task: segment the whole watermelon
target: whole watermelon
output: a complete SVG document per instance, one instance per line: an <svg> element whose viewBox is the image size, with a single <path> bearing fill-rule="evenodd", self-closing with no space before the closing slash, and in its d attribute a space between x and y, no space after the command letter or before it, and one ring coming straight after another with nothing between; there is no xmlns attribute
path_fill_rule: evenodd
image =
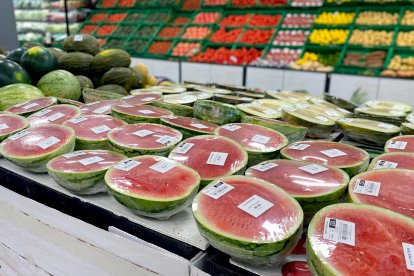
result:
<svg viewBox="0 0 414 276"><path fill-rule="evenodd" d="M30 84L31 82L30 76L28 74L24 68L23 68L17 63L11 60L7 59L1 59L0 62L0 87L16 83L25 83Z"/></svg>
<svg viewBox="0 0 414 276"><path fill-rule="evenodd" d="M63 70L55 70L43 76L38 82L37 86L46 96L50 96L74 100L78 100L81 95L81 87L79 82L75 76L71 73L67 71Z"/></svg>
<svg viewBox="0 0 414 276"><path fill-rule="evenodd" d="M24 47L23 47L12 50L7 56L7 59L11 60L17 63L20 63L21 57L26 53L28 49Z"/></svg>
<svg viewBox="0 0 414 276"><path fill-rule="evenodd" d="M50 51L46 48L41 46L36 46L27 50L23 55L21 59L20 63L33 78L39 78L45 74L56 69L58 65L58 60L56 56Z"/></svg>
<svg viewBox="0 0 414 276"><path fill-rule="evenodd" d="M18 83L20 84L13 84L5 86L0 89L0 111L4 110L9 107L19 103L43 97L45 96L42 91L34 86L28 84L24 84Z"/></svg>

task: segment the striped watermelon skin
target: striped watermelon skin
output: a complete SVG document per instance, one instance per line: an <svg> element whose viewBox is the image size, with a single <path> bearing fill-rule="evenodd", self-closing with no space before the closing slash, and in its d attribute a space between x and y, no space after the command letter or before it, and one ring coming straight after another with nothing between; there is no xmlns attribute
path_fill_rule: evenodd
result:
<svg viewBox="0 0 414 276"><path fill-rule="evenodd" d="M50 96L68 99L74 100L78 100L81 96L81 88L79 82L73 74L67 71L63 70L55 70L43 76L38 82L37 86L46 96Z"/></svg>
<svg viewBox="0 0 414 276"><path fill-rule="evenodd" d="M40 98L45 96L42 91L34 86L27 84L11 84L0 88L0 112L10 107L19 103L35 99Z"/></svg>

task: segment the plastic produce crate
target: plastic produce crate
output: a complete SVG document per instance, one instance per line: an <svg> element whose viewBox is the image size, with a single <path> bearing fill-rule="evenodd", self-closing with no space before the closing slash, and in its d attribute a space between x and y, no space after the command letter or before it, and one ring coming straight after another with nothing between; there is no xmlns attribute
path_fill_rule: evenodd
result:
<svg viewBox="0 0 414 276"><path fill-rule="evenodd" d="M174 12L171 16L171 17L168 23L172 25L180 26L184 26L190 23L192 18L192 16L191 14L183 13L176 13Z"/></svg>
<svg viewBox="0 0 414 276"><path fill-rule="evenodd" d="M387 7L385 10L384 7L363 7L359 9L359 12L353 24L358 27L367 27L373 29L378 27L383 28L393 28L398 24L401 12L400 8ZM390 17L393 16L393 19ZM375 13L377 16L375 17ZM379 21L382 20L383 22Z"/></svg>
<svg viewBox="0 0 414 276"><path fill-rule="evenodd" d="M128 37L136 32L137 27L139 27L139 24L135 23L119 23L117 27L113 33L114 36L124 37Z"/></svg>
<svg viewBox="0 0 414 276"><path fill-rule="evenodd" d="M163 40L153 39L149 44L145 54L146 57L157 57L159 58L168 57L168 54L174 44L174 40Z"/></svg>
<svg viewBox="0 0 414 276"><path fill-rule="evenodd" d="M222 10L220 9L210 9L208 10L194 13L191 22L191 24L196 25L207 25L214 24L220 21L222 17Z"/></svg>
<svg viewBox="0 0 414 276"><path fill-rule="evenodd" d="M305 28L310 29L312 26L315 16L316 18L317 11L308 10L304 11L300 10L287 10L285 13L284 17L280 24L281 29L286 29Z"/></svg>
<svg viewBox="0 0 414 276"><path fill-rule="evenodd" d="M95 11L97 12L92 12L85 20L86 23L90 23L97 24L102 22L106 19L109 14L109 12L105 11Z"/></svg>
<svg viewBox="0 0 414 276"><path fill-rule="evenodd" d="M203 62L223 64L241 65L245 65L250 63L258 59L262 56L265 47L243 47L239 46L227 47L219 47L212 45L207 44L203 51L188 60L198 62Z"/></svg>
<svg viewBox="0 0 414 276"><path fill-rule="evenodd" d="M123 49L125 44L127 40L126 38L108 37L106 40L104 45L102 46L104 49L113 48Z"/></svg>
<svg viewBox="0 0 414 276"><path fill-rule="evenodd" d="M142 22L153 24L156 23L166 23L170 20L171 14L171 10L167 9L160 9L156 10L149 10L146 16Z"/></svg>
<svg viewBox="0 0 414 276"><path fill-rule="evenodd" d="M137 37L146 38L150 38L157 37L157 35L163 25L164 24L146 24L142 23L136 30L133 36Z"/></svg>
<svg viewBox="0 0 414 276"><path fill-rule="evenodd" d="M134 8L137 2L137 0L119 0L116 6L118 8Z"/></svg>
<svg viewBox="0 0 414 276"><path fill-rule="evenodd" d="M182 40L193 40L197 41L204 40L208 40L214 31L214 25L187 25L183 31L182 32L180 38Z"/></svg>
<svg viewBox="0 0 414 276"><path fill-rule="evenodd" d="M117 6L118 0L99 0L97 4L97 7L101 9L104 8L113 8Z"/></svg>
<svg viewBox="0 0 414 276"><path fill-rule="evenodd" d="M197 41L193 40L187 41L176 40L173 45L170 49L168 55L174 58L178 58L182 60L186 60L188 58L193 56L202 50L203 46L203 44L201 41Z"/></svg>
<svg viewBox="0 0 414 276"><path fill-rule="evenodd" d="M221 27L215 31L210 37L210 42L208 43L213 44L219 46L230 46L239 41L242 35L244 29L239 27Z"/></svg>
<svg viewBox="0 0 414 276"><path fill-rule="evenodd" d="M202 0L202 7L205 8L222 7L223 7L227 6L230 0Z"/></svg>
<svg viewBox="0 0 414 276"><path fill-rule="evenodd" d="M164 24L160 29L160 30L157 35L157 38L164 39L174 39L181 36L181 34L184 30L185 29L180 26L178 26L170 24Z"/></svg>
<svg viewBox="0 0 414 276"><path fill-rule="evenodd" d="M140 38L135 37L131 37L125 42L124 47L124 49L132 56L142 56L145 52L147 48L150 41L150 39Z"/></svg>
<svg viewBox="0 0 414 276"><path fill-rule="evenodd" d="M340 66L345 67L359 69L364 68L375 69L379 70L384 68L388 54L388 50L383 50L353 49L348 47L346 51L343 51L339 62ZM375 64L371 62L366 62L368 55L374 55L379 58L375 59L378 61L383 60ZM351 57L352 54L354 56L353 60ZM351 59L354 61L351 64ZM373 59L368 59L371 60Z"/></svg>
<svg viewBox="0 0 414 276"><path fill-rule="evenodd" d="M137 11L133 10L135 11L130 11L125 18L123 22L126 23L138 23L142 22L145 18L147 14L147 12Z"/></svg>
<svg viewBox="0 0 414 276"><path fill-rule="evenodd" d="M330 7L332 8L320 8L314 21L313 26L315 28L322 28L326 27L331 28L342 27L346 28L351 25L353 25L358 15L359 9L360 8L352 7L338 7L334 8ZM326 23L322 22L319 21L323 15L324 14L325 14L327 13L333 16L333 21L330 22L326 21ZM341 16L342 13L342 22L338 19L335 23L335 17ZM347 16L347 18L344 18L343 15Z"/></svg>
<svg viewBox="0 0 414 276"><path fill-rule="evenodd" d="M251 17L252 15L252 11L246 11L242 10L242 11L233 10L231 11L227 11L224 13L222 18L218 25L228 27L243 27L248 25Z"/></svg>
<svg viewBox="0 0 414 276"><path fill-rule="evenodd" d="M82 34L88 34L93 35L98 27L100 25L96 24L85 24L81 27L80 32Z"/></svg>

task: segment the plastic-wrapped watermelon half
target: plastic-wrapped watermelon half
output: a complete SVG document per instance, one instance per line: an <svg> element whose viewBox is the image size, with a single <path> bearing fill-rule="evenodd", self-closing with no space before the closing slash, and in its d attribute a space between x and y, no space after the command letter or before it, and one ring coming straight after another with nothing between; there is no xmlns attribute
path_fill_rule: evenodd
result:
<svg viewBox="0 0 414 276"><path fill-rule="evenodd" d="M67 120L63 124L70 127L75 131L76 135L76 144L75 148L78 150L95 149L111 149L109 143L107 136L109 131L115 128L126 125L125 121L106 115L86 115Z"/></svg>
<svg viewBox="0 0 414 276"><path fill-rule="evenodd" d="M407 122L414 123L414 113L409 113L406 117L405 119Z"/></svg>
<svg viewBox="0 0 414 276"><path fill-rule="evenodd" d="M126 156L115 152L104 150L79 150L56 157L47 163L48 174L52 177L57 184L74 193L79 194L94 194L106 191L104 177L107 170L114 165L127 158Z"/></svg>
<svg viewBox="0 0 414 276"><path fill-rule="evenodd" d="M190 91L192 92L187 92L180 94L182 95L186 95L195 96L197 99L202 100L209 100L213 98L214 94L209 92L197 91Z"/></svg>
<svg viewBox="0 0 414 276"><path fill-rule="evenodd" d="M296 103L307 102L312 96L306 92L302 92L284 91L266 91L265 93L267 97L285 101L292 103Z"/></svg>
<svg viewBox="0 0 414 276"><path fill-rule="evenodd" d="M151 89L152 90L160 92L164 94L174 94L186 92L187 90L185 87L178 84L174 84L176 85L162 86L163 85L157 86L152 86Z"/></svg>
<svg viewBox="0 0 414 276"><path fill-rule="evenodd" d="M241 96L231 95L215 94L214 97L214 101L215 101L228 104L235 105L246 103L250 103L254 101L256 99L249 97L245 97Z"/></svg>
<svg viewBox="0 0 414 276"><path fill-rule="evenodd" d="M0 142L7 138L7 137L24 129L28 127L29 126L29 122L26 118L22 116L9 113L1 113L0 111Z"/></svg>
<svg viewBox="0 0 414 276"><path fill-rule="evenodd" d="M282 121L271 119L264 118L260 118L255 116L242 115L241 120L242 123L248 123L265 127L272 129L281 133L289 140L289 143L300 141L304 139L307 132L307 128L286 123Z"/></svg>
<svg viewBox="0 0 414 276"><path fill-rule="evenodd" d="M297 200L301 206L305 214L305 222L309 223L310 219L315 213L324 207L329 205L338 203L343 198L348 186L349 176L342 170L329 166L300 161L282 160L269 160L261 163L247 169L245 175L262 179L274 184L283 189Z"/></svg>
<svg viewBox="0 0 414 276"><path fill-rule="evenodd" d="M195 104L193 103L199 99L195 96L186 94L171 94L169 95L165 95L163 98L163 102L173 104L191 105Z"/></svg>
<svg viewBox="0 0 414 276"><path fill-rule="evenodd" d="M240 122L241 118L241 112L234 106L228 104L222 103L216 101L204 100L197 100L194 105L194 117L206 121L220 125L231 123Z"/></svg>
<svg viewBox="0 0 414 276"><path fill-rule="evenodd" d="M149 154L150 155L156 155L167 156L170 151L182 140L182 135L179 131L167 126L157 124L143 123L138 123L115 128L108 133L108 138L111 148L116 151L124 154L130 157Z"/></svg>
<svg viewBox="0 0 414 276"><path fill-rule="evenodd" d="M256 116L262 118L275 119L279 119L282 115L280 110L267 107L268 106L259 105L255 103L247 103L245 104L239 104L236 106L239 110L243 112L242 114L242 118L247 114L252 116Z"/></svg>
<svg viewBox="0 0 414 276"><path fill-rule="evenodd" d="M105 176L105 181L109 192L121 203L140 215L162 219L165 219L183 210L190 205L198 191L200 182L200 177L197 172L190 168L165 157L147 155L124 160L108 170Z"/></svg>
<svg viewBox="0 0 414 276"><path fill-rule="evenodd" d="M404 135L414 135L414 123L406 122L405 122L401 124L401 133Z"/></svg>
<svg viewBox="0 0 414 276"><path fill-rule="evenodd" d="M412 111L412 107L409 105L401 102L393 101L386 101L372 100L364 103L364 105L368 106L369 107L373 107L384 108L392 110L402 111L406 113L408 113Z"/></svg>
<svg viewBox="0 0 414 276"><path fill-rule="evenodd" d="M186 139L198 135L209 134L213 134L218 125L208 122L194 118L179 116L171 115L169 116L165 116L161 117L161 123L176 129L182 133L184 139Z"/></svg>
<svg viewBox="0 0 414 276"><path fill-rule="evenodd" d="M396 152L393 152L389 153L385 153L378 156L373 159L370 164L367 170L389 169L396 169L394 168L403 169L407 169L414 170L414 153Z"/></svg>
<svg viewBox="0 0 414 276"><path fill-rule="evenodd" d="M168 110L174 113L174 115L188 117L192 117L193 115L193 107L179 104L176 104L168 103L160 101L156 101L156 102L151 103L151 105Z"/></svg>
<svg viewBox="0 0 414 276"><path fill-rule="evenodd" d="M382 146L384 145L386 141L392 137L399 135L400 131L400 128L394 125L377 121L365 119L355 118L345 118L336 122L339 128L344 135L351 140L364 144Z"/></svg>
<svg viewBox="0 0 414 276"><path fill-rule="evenodd" d="M307 250L308 262L313 275L413 275L412 267L408 255L412 256L412 250L414 242L414 220L400 214L379 207L362 204L344 203L326 207L317 213L309 225L307 237ZM410 264L411 270L407 269Z"/></svg>
<svg viewBox="0 0 414 276"><path fill-rule="evenodd" d="M23 102L10 107L5 110L8 112L23 116L27 116L31 114L53 105L56 105L57 101L57 99L53 97L41 97L43 98L39 98L32 100Z"/></svg>
<svg viewBox="0 0 414 276"><path fill-rule="evenodd" d="M316 112L306 109L298 109L284 108L282 111L282 119L288 123L305 127L308 129L307 133L307 137L312 138L325 138L329 137L335 125L335 121L327 117L320 114L320 113Z"/></svg>
<svg viewBox="0 0 414 276"><path fill-rule="evenodd" d="M336 122L336 121L345 117L345 115L341 112L337 111L337 110L318 105L305 103L298 103L294 105L296 109L303 109L311 111L319 114L332 120Z"/></svg>
<svg viewBox="0 0 414 276"><path fill-rule="evenodd" d="M234 123L232 124L227 124L219 127L215 130L215 134L229 138L239 143L248 153L248 166L254 165L266 160L278 158L280 149L284 147L288 144L288 139L282 134L274 130L265 127L244 123Z"/></svg>
<svg viewBox="0 0 414 276"><path fill-rule="evenodd" d="M106 100L102 101L99 101L86 104L85 104L80 107L83 116L84 115L110 115L111 113L111 106L116 104L120 104L123 103L119 100Z"/></svg>
<svg viewBox="0 0 414 276"><path fill-rule="evenodd" d="M4 140L0 145L0 153L8 160L18 166L22 167L23 169L35 172L47 172L46 163L57 156L73 151L75 144L75 133L71 128L60 125L50 124L28 128L13 135Z"/></svg>
<svg viewBox="0 0 414 276"><path fill-rule="evenodd" d="M273 113L270 111L271 110L277 110L280 112L283 108L288 107L294 108L294 104L290 102L282 100L270 99L260 99L255 101L251 103L258 106L260 106L270 109L270 110L263 112L267 114ZM281 112L280 115L281 117Z"/></svg>
<svg viewBox="0 0 414 276"><path fill-rule="evenodd" d="M142 93L135 95L131 95L120 98L124 103L129 105L144 104L148 104L156 102L162 100L162 94L158 93Z"/></svg>
<svg viewBox="0 0 414 276"><path fill-rule="evenodd" d="M390 139L386 142L384 149L385 152L407 152L414 153L414 135L404 135L402 136L397 136Z"/></svg>
<svg viewBox="0 0 414 276"><path fill-rule="evenodd" d="M56 98L58 102L58 104L66 104L73 105L79 107L83 106L84 104L85 103L69 99L61 98L57 97L59 98Z"/></svg>
<svg viewBox="0 0 414 276"><path fill-rule="evenodd" d="M398 169L385 169L383 170L376 170L364 172L357 175L350 180L349 185L348 197L351 202L373 205L387 209L396 212L400 213L414 219L414 170Z"/></svg>
<svg viewBox="0 0 414 276"><path fill-rule="evenodd" d="M196 136L185 140L176 146L169 155L169 158L188 166L197 171L201 177L201 185L204 186L216 179L222 177L235 174L243 174L248 161L248 155L244 148L236 142L226 137L210 135L203 135L201 136Z"/></svg>
<svg viewBox="0 0 414 276"><path fill-rule="evenodd" d="M356 147L342 143L323 141L303 141L290 144L281 150L281 156L286 159L309 162L319 164L323 164L335 167L343 170L351 177L361 172L365 171L369 164L370 158L369 154L365 151Z"/></svg>
<svg viewBox="0 0 414 276"><path fill-rule="evenodd" d="M112 116L120 119L125 121L125 122L133 124L134 123L160 123L160 117L165 116L174 115L171 111L153 106L149 105L138 105L122 104L112 105Z"/></svg>
<svg viewBox="0 0 414 276"><path fill-rule="evenodd" d="M298 202L282 189L266 181L256 178L244 176L228 176L217 179L205 187L195 198L192 207L199 231L213 247L235 258L253 265L274 264L280 263L294 248L301 236L303 223L303 212Z"/></svg>
<svg viewBox="0 0 414 276"><path fill-rule="evenodd" d="M36 126L48 124L61 124L67 120L77 117L81 114L81 110L77 107L72 105L60 104L62 105L54 105L32 114L28 118L30 126Z"/></svg>
<svg viewBox="0 0 414 276"><path fill-rule="evenodd" d="M348 117L352 115L353 113L347 110L327 101L317 98L311 98L309 101L313 104L319 107L322 107L326 109L325 113L328 115L331 114L335 114L331 112L333 111L331 110L341 113L344 117Z"/></svg>
<svg viewBox="0 0 414 276"><path fill-rule="evenodd" d="M364 107L359 107L354 110L356 116L367 119L380 121L382 122L399 125L403 122L407 114L403 111L385 108L383 107L372 107L362 106Z"/></svg>

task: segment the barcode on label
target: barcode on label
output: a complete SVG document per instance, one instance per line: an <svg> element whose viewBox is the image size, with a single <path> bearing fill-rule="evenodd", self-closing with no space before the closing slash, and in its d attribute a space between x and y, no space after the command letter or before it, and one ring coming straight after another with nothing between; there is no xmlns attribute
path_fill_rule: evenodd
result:
<svg viewBox="0 0 414 276"><path fill-rule="evenodd" d="M124 171L128 171L132 169L141 164L141 162L131 159L127 159L125 160L124 160L115 165L114 168L119 169Z"/></svg>
<svg viewBox="0 0 414 276"><path fill-rule="evenodd" d="M406 265L407 269L413 271L414 271L414 245L412 244L402 242L403 249Z"/></svg>
<svg viewBox="0 0 414 276"><path fill-rule="evenodd" d="M378 160L375 165L373 169L375 170L378 169L392 169L397 168L398 164L399 163L383 160Z"/></svg>
<svg viewBox="0 0 414 276"><path fill-rule="evenodd" d="M207 161L207 164L213 165L224 166L225 163L228 155L228 153L218 152L211 152Z"/></svg>
<svg viewBox="0 0 414 276"><path fill-rule="evenodd" d="M89 165L105 160L105 159L102 158L98 156L92 156L94 157L90 157L83 159L79 160L78 162L82 163L81 164L86 166Z"/></svg>
<svg viewBox="0 0 414 276"><path fill-rule="evenodd" d="M56 113L48 117L47 118L48 121L52 122L57 120L65 116L65 114L59 112L57 113Z"/></svg>
<svg viewBox="0 0 414 276"><path fill-rule="evenodd" d="M162 136L158 139L155 141L164 145L168 145L173 144L176 140L176 138L171 136L166 135Z"/></svg>
<svg viewBox="0 0 414 276"><path fill-rule="evenodd" d="M293 145L292 145L288 148L290 149L297 150L301 150L301 151L306 149L307 148L311 146L308 144L295 144Z"/></svg>
<svg viewBox="0 0 414 276"><path fill-rule="evenodd" d="M257 134L252 137L251 141L256 142L262 144L267 144L269 142L270 138L270 137Z"/></svg>
<svg viewBox="0 0 414 276"><path fill-rule="evenodd" d="M97 126L89 129L92 131L96 134L98 134L110 131L112 129L110 128L109 127L105 125L100 125L102 126Z"/></svg>
<svg viewBox="0 0 414 276"><path fill-rule="evenodd" d="M22 109L26 109L25 110L29 109L33 107L35 107L39 105L38 103L32 103L24 106L22 106Z"/></svg>
<svg viewBox="0 0 414 276"><path fill-rule="evenodd" d="M149 167L151 169L157 171L161 173L163 173L167 172L173 168L176 167L176 163L170 161L162 160L157 163Z"/></svg>
<svg viewBox="0 0 414 276"><path fill-rule="evenodd" d="M138 112L142 113L143 114L153 114L156 112L149 110L139 110Z"/></svg>
<svg viewBox="0 0 414 276"><path fill-rule="evenodd" d="M234 187L221 181L217 183L202 190L202 194L203 193L209 196L214 199L217 199L234 189Z"/></svg>
<svg viewBox="0 0 414 276"><path fill-rule="evenodd" d="M251 167L253 169L263 172L269 170L278 166L279 165L274 163L268 162L263 162L265 163L261 163Z"/></svg>
<svg viewBox="0 0 414 276"><path fill-rule="evenodd" d="M53 111L50 109L44 109L38 112L33 115L34 116L40 117L45 115Z"/></svg>
<svg viewBox="0 0 414 276"><path fill-rule="evenodd" d="M396 149L401 149L401 150L405 149L408 143L404 141L391 141L387 146L387 148Z"/></svg>
<svg viewBox="0 0 414 276"><path fill-rule="evenodd" d="M254 195L249 198L237 206L240 209L246 212L256 218L258 217L268 210L272 207L274 206L274 204L261 197L257 195Z"/></svg>
<svg viewBox="0 0 414 276"><path fill-rule="evenodd" d="M355 223L347 221L327 217L325 218L323 238L333 241L355 246Z"/></svg>
<svg viewBox="0 0 414 276"><path fill-rule="evenodd" d="M20 138L25 136L29 134L29 132L25 130L23 131L22 131L13 135L8 137L8 139L13 140L18 140Z"/></svg>
<svg viewBox="0 0 414 276"><path fill-rule="evenodd" d="M241 126L232 124L228 124L221 127L223 128L230 131L235 131L241 128Z"/></svg>
<svg viewBox="0 0 414 276"><path fill-rule="evenodd" d="M322 116L316 116L315 118L321 121L327 122L328 120L326 117Z"/></svg>
<svg viewBox="0 0 414 276"><path fill-rule="evenodd" d="M145 137L154 133L154 132L149 130L143 129L144 130L140 130L132 133L132 134L137 136L140 137Z"/></svg>
<svg viewBox="0 0 414 276"><path fill-rule="evenodd" d="M185 154L195 145L192 143L182 143L176 147L173 151L174 153Z"/></svg>
<svg viewBox="0 0 414 276"><path fill-rule="evenodd" d="M199 129L203 129L208 128L208 127L202 124L196 123L194 123L190 125Z"/></svg>
<svg viewBox="0 0 414 276"><path fill-rule="evenodd" d="M24 102L19 103L13 106L16 107L20 107L28 103L28 101L24 101Z"/></svg>
<svg viewBox="0 0 414 276"><path fill-rule="evenodd" d="M10 127L6 124L0 124L0 130L8 129Z"/></svg>
<svg viewBox="0 0 414 276"><path fill-rule="evenodd" d="M77 151L73 152L66 154L62 155L66 158L70 158L83 155L86 155L86 152L80 151Z"/></svg>
<svg viewBox="0 0 414 276"><path fill-rule="evenodd" d="M93 113L97 114L101 114L109 111L111 108L110 106L104 106L100 108L94 110Z"/></svg>
<svg viewBox="0 0 414 276"><path fill-rule="evenodd" d="M43 149L46 149L52 146L61 141L61 140L53 136L50 137L36 144L38 146Z"/></svg>
<svg viewBox="0 0 414 276"><path fill-rule="evenodd" d="M337 149L328 149L330 150L326 150L320 151L321 153L331 158L340 157L340 156L344 156L348 155L346 153L341 151Z"/></svg>
<svg viewBox="0 0 414 276"><path fill-rule="evenodd" d="M379 194L381 183L379 182L369 181L367 180L357 179L354 187L353 192L361 194L369 195L374 196L378 196Z"/></svg>
<svg viewBox="0 0 414 276"><path fill-rule="evenodd" d="M67 121L70 122L74 124L78 124L79 123L87 120L87 118L83 117L78 117L74 118Z"/></svg>
<svg viewBox="0 0 414 276"><path fill-rule="evenodd" d="M299 167L299 169L300 169L307 172L311 174L317 174L321 172L329 170L328 169L328 168L315 164L310 164L308 165L307 165Z"/></svg>
<svg viewBox="0 0 414 276"><path fill-rule="evenodd" d="M299 103L295 104L295 107L299 109L305 109L309 107L309 105L304 103Z"/></svg>

